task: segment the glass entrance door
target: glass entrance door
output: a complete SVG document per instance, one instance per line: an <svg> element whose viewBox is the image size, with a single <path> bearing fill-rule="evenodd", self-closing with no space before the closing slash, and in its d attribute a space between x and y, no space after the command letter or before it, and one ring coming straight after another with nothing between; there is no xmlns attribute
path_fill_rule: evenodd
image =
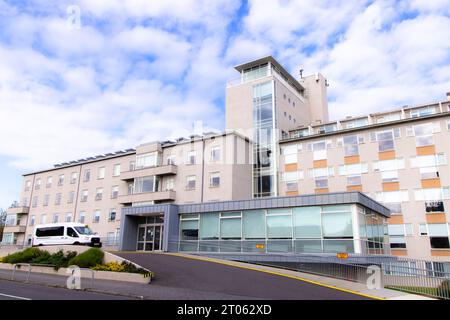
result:
<svg viewBox="0 0 450 320"><path fill-rule="evenodd" d="M163 232L163 224L146 224L144 225L139 225L138 228L137 251L158 251L162 250Z"/></svg>

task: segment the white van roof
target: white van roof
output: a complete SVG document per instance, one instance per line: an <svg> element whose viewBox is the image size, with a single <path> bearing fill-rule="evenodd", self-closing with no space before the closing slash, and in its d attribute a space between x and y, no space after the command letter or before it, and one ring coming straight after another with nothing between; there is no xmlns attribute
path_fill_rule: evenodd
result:
<svg viewBox="0 0 450 320"><path fill-rule="evenodd" d="M68 227L85 227L86 225L86 224L74 222L66 222L64 223L59 223L41 224L35 225L35 228L55 227L63 227L61 226Z"/></svg>

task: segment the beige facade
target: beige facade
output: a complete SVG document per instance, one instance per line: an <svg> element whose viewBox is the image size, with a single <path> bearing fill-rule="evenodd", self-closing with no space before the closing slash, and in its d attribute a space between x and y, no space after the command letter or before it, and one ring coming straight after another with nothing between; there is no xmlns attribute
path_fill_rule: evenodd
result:
<svg viewBox="0 0 450 320"><path fill-rule="evenodd" d="M344 191L360 191L389 207L392 213L389 223L389 231L392 254L435 261L450 261L450 249L448 245L450 215L447 211L450 207L450 168L449 164L450 146L450 102L442 102L367 116L363 122L361 118L332 122L324 125L335 127L331 131L323 130L323 126L309 126L306 134L303 128L290 131L291 138L280 141L281 152L280 163L280 195L311 194ZM359 121L360 126L354 124Z"/></svg>
<svg viewBox="0 0 450 320"><path fill-rule="evenodd" d="M226 134L210 134L172 142L142 144L138 148L57 165L51 169L24 175L24 180L20 204L14 208L8 209L9 224L5 229L9 242L28 244L35 224L59 222L82 222L87 224L102 237L105 244L115 244L119 235L121 208L129 206L163 203L191 203L246 199L251 198L251 187L250 142L243 136L233 133Z"/></svg>

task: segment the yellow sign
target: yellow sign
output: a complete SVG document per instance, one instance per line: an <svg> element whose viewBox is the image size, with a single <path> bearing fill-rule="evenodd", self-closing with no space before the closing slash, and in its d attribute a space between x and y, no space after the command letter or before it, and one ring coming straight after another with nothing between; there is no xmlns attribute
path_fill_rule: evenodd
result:
<svg viewBox="0 0 450 320"><path fill-rule="evenodd" d="M263 244L256 244L256 249L264 249L265 245Z"/></svg>
<svg viewBox="0 0 450 320"><path fill-rule="evenodd" d="M348 253L337 253L337 258L340 259L348 259Z"/></svg>

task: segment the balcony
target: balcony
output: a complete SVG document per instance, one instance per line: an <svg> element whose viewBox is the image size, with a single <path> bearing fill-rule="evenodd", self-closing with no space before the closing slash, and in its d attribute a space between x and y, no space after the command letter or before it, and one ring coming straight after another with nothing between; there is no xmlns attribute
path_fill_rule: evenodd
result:
<svg viewBox="0 0 450 320"><path fill-rule="evenodd" d="M26 229L26 226L20 225L5 225L3 233L25 233Z"/></svg>
<svg viewBox="0 0 450 320"><path fill-rule="evenodd" d="M119 196L119 203L123 204L139 202L160 201L176 200L175 199L176 195L176 191L158 191L156 192L137 193L135 194L123 195Z"/></svg>
<svg viewBox="0 0 450 320"><path fill-rule="evenodd" d="M29 207L25 206L16 206L7 209L7 214L19 214L17 215L24 214L28 214L29 212Z"/></svg>
<svg viewBox="0 0 450 320"><path fill-rule="evenodd" d="M148 167L140 169L136 169L131 171L128 171L121 173L121 179L126 181L127 180L132 180L136 178L151 176L169 175L173 175L177 174L177 166L175 165L163 165L165 166Z"/></svg>

